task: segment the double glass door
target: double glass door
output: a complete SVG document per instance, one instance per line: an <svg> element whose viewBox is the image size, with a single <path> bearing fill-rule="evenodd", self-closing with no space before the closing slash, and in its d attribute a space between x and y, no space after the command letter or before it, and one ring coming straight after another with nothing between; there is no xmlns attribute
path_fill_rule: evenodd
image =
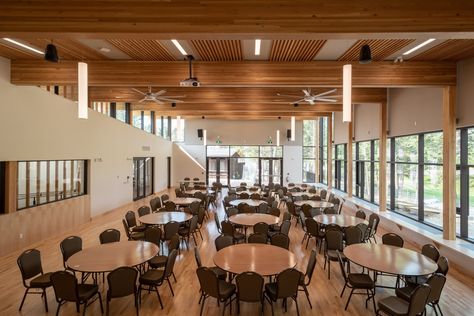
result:
<svg viewBox="0 0 474 316"><path fill-rule="evenodd" d="M260 166L260 185L265 186L271 184L282 184L283 171L282 166L282 158L260 158L259 164Z"/></svg>
<svg viewBox="0 0 474 316"><path fill-rule="evenodd" d="M134 166L133 175L133 199L135 200L140 199L153 194L153 157L141 157L139 158L133 158L133 168Z"/></svg>

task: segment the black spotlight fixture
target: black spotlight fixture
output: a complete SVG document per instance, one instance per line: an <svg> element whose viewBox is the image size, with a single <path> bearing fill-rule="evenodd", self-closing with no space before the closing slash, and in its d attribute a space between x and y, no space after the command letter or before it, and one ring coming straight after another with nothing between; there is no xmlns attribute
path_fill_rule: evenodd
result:
<svg viewBox="0 0 474 316"><path fill-rule="evenodd" d="M56 46L52 44L48 44L46 48L44 56L45 60L52 62L57 63L59 59Z"/></svg>
<svg viewBox="0 0 474 316"><path fill-rule="evenodd" d="M298 103L294 103L294 107L298 107L300 105Z"/></svg>
<svg viewBox="0 0 474 316"><path fill-rule="evenodd" d="M279 116L278 118L280 121L281 117L281 116Z"/></svg>
<svg viewBox="0 0 474 316"><path fill-rule="evenodd" d="M171 105L173 108L176 107L176 103L173 102Z"/></svg>
<svg viewBox="0 0 474 316"><path fill-rule="evenodd" d="M205 116L202 116L202 119L205 119Z"/></svg>
<svg viewBox="0 0 474 316"><path fill-rule="evenodd" d="M361 47L359 59L359 63L362 64L366 64L371 62L372 61L371 50L369 45L367 44Z"/></svg>

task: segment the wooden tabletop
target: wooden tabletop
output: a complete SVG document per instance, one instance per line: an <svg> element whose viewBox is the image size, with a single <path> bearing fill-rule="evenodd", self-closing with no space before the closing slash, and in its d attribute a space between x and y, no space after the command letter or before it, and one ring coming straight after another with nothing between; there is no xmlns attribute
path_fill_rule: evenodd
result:
<svg viewBox="0 0 474 316"><path fill-rule="evenodd" d="M237 206L241 203L245 203L249 205L250 206L254 207L258 206L263 203L267 203L265 201L261 200L243 199L237 199L229 202L229 204L233 206Z"/></svg>
<svg viewBox="0 0 474 316"><path fill-rule="evenodd" d="M395 275L414 276L419 276L428 275L434 273L438 267L436 263L427 257L415 251L409 249L380 244L369 244L364 243L347 246L344 250L344 254L351 262L374 271L378 271Z"/></svg>
<svg viewBox="0 0 474 316"><path fill-rule="evenodd" d="M360 223L364 223L367 224L369 223L365 220L353 216L345 215L331 215L327 214L329 215L318 215L313 217L315 221L324 225L332 224L336 224L341 227L355 226L356 225Z"/></svg>
<svg viewBox="0 0 474 316"><path fill-rule="evenodd" d="M262 222L266 223L270 225L278 224L280 218L269 214L253 213L242 213L240 214L233 215L229 217L229 221L235 224L246 226L252 226L256 224L257 223Z"/></svg>
<svg viewBox="0 0 474 316"><path fill-rule="evenodd" d="M257 191L253 191L245 190L246 191L240 191L235 193L238 195L239 195L243 193L247 193L248 195L255 194L255 193L260 195L261 197L261 192Z"/></svg>
<svg viewBox="0 0 474 316"><path fill-rule="evenodd" d="M185 193L188 194L193 195L197 192L200 192L206 194L214 194L215 192L214 190L208 189L207 190L201 189L189 189L191 190L186 190Z"/></svg>
<svg viewBox="0 0 474 316"><path fill-rule="evenodd" d="M119 267L124 266L133 267L146 262L154 256L158 254L159 250L158 246L150 242L142 241L124 241L122 242L118 242L103 244L82 250L73 255L67 260L66 264L70 269L81 272L89 272L94 273L105 272L109 272Z"/></svg>
<svg viewBox="0 0 474 316"><path fill-rule="evenodd" d="M159 212L155 213L148 214L138 218L141 223L148 225L164 225L171 221L175 221L179 223L187 221L192 219L192 215L188 213L184 212Z"/></svg>
<svg viewBox="0 0 474 316"><path fill-rule="evenodd" d="M323 201L304 200L302 201L295 201L294 204L298 206L301 206L305 204L311 205L311 207L316 208L322 208L333 207L334 205L334 204L329 202Z"/></svg>
<svg viewBox="0 0 474 316"><path fill-rule="evenodd" d="M275 275L288 268L294 268L297 262L296 257L293 253L283 248L266 244L238 244L236 245L230 246L218 251L214 257L214 264L224 270L236 274L248 271L256 272L263 276L268 276Z"/></svg>
<svg viewBox="0 0 474 316"><path fill-rule="evenodd" d="M185 198L175 198L170 200L173 202L177 205L187 205L191 204L191 203L196 201L201 202L201 200L197 198L187 197L183 197Z"/></svg>
<svg viewBox="0 0 474 316"><path fill-rule="evenodd" d="M315 193L303 192L289 192L291 195L297 197L305 195L309 197L315 196L319 196L319 195Z"/></svg>

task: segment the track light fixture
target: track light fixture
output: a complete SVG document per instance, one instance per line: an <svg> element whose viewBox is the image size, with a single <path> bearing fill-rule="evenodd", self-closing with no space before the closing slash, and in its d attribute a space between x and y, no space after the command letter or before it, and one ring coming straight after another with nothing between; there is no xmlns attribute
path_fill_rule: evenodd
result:
<svg viewBox="0 0 474 316"><path fill-rule="evenodd" d="M176 107L176 103L172 102L174 103L171 103L171 105L173 108Z"/></svg>
<svg viewBox="0 0 474 316"><path fill-rule="evenodd" d="M300 105L298 103L294 103L294 107L298 107Z"/></svg>
<svg viewBox="0 0 474 316"><path fill-rule="evenodd" d="M45 60L52 62L57 63L59 59L56 46L52 44L48 44L46 47L45 53L44 56Z"/></svg>
<svg viewBox="0 0 474 316"><path fill-rule="evenodd" d="M361 47L359 59L359 63L362 64L366 64L371 62L372 61L371 50L369 45L367 44Z"/></svg>

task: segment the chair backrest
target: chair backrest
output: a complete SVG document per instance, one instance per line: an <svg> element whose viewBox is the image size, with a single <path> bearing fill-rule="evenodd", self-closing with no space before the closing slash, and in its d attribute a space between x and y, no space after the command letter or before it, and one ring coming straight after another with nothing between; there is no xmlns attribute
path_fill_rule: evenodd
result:
<svg viewBox="0 0 474 316"><path fill-rule="evenodd" d="M335 230L343 232L342 231L342 227L334 223L332 223L327 225L326 224L325 229L326 231Z"/></svg>
<svg viewBox="0 0 474 316"><path fill-rule="evenodd" d="M122 223L124 228L124 230L126 234L126 235L128 238L129 239L131 238L130 233L130 229L125 219L122 219Z"/></svg>
<svg viewBox="0 0 474 316"><path fill-rule="evenodd" d="M283 219L282 217L283 222L288 221L290 221L291 217L291 214L288 212L284 212L283 215Z"/></svg>
<svg viewBox="0 0 474 316"><path fill-rule="evenodd" d="M369 215L369 224L370 236L374 236L376 234L378 226L380 221L380 217L377 214L373 213Z"/></svg>
<svg viewBox="0 0 474 316"><path fill-rule="evenodd" d="M243 193L240 193L240 199L249 199L249 197L250 197L248 193L245 192L241 192Z"/></svg>
<svg viewBox="0 0 474 316"><path fill-rule="evenodd" d="M323 214L334 214L332 215L338 214L338 212L336 208L334 207L326 207L323 212L325 213Z"/></svg>
<svg viewBox="0 0 474 316"><path fill-rule="evenodd" d="M189 205L189 209L190 209L192 214L195 215L197 215L199 212L201 203L199 201L195 201L193 202Z"/></svg>
<svg viewBox="0 0 474 316"><path fill-rule="evenodd" d="M299 215L299 219L302 225L303 230L306 232L306 223L305 225L306 216L302 213L304 212L300 212Z"/></svg>
<svg viewBox="0 0 474 316"><path fill-rule="evenodd" d="M308 280L308 282L304 284L308 285L310 284L315 267L317 260L316 256L317 254L315 250L312 250L309 258L305 274L305 283L307 278Z"/></svg>
<svg viewBox="0 0 474 316"><path fill-rule="evenodd" d="M311 188L307 191L312 194L316 194L316 189L315 188Z"/></svg>
<svg viewBox="0 0 474 316"><path fill-rule="evenodd" d="M226 209L225 212L228 218L239 213L239 210L237 208L233 207L230 207Z"/></svg>
<svg viewBox="0 0 474 316"><path fill-rule="evenodd" d="M239 203L237 206L237 208L240 214L241 213L245 213L245 208L249 206L248 205L247 203Z"/></svg>
<svg viewBox="0 0 474 316"><path fill-rule="evenodd" d="M355 226L357 227L361 230L362 234L363 241L364 241L368 230L368 228L367 224L363 223L360 223Z"/></svg>
<svg viewBox="0 0 474 316"><path fill-rule="evenodd" d="M267 236L266 234L258 233L253 233L249 235L247 241L249 243L257 243L266 244L267 242Z"/></svg>
<svg viewBox="0 0 474 316"><path fill-rule="evenodd" d="M320 192L320 195L321 199L326 199L327 191L324 189L323 188Z"/></svg>
<svg viewBox="0 0 474 316"><path fill-rule="evenodd" d="M319 209L321 208L311 208L310 213L311 213L311 217L317 216L322 214L321 210Z"/></svg>
<svg viewBox="0 0 474 316"><path fill-rule="evenodd" d="M73 274L66 271L57 271L52 274L50 279L56 296L57 301L66 301L75 302L79 301L78 292L78 283L76 278Z"/></svg>
<svg viewBox="0 0 474 316"><path fill-rule="evenodd" d="M125 218L127 222L129 228L133 228L133 227L137 226L136 217L134 212L132 211L128 211L125 216Z"/></svg>
<svg viewBox="0 0 474 316"><path fill-rule="evenodd" d="M446 276L440 273L436 273L432 275L431 275L426 282L431 288L430 295L429 295L427 303L435 303L439 302L441 295L443 289L446 282Z"/></svg>
<svg viewBox="0 0 474 316"><path fill-rule="evenodd" d="M257 273L253 272L244 272L240 274L235 277L237 289L237 294L239 301L252 302L260 302L262 299L264 280L262 276Z"/></svg>
<svg viewBox="0 0 474 316"><path fill-rule="evenodd" d="M196 215L194 215L190 222L189 231L190 234L196 231L198 222L198 216Z"/></svg>
<svg viewBox="0 0 474 316"><path fill-rule="evenodd" d="M296 297L298 292L298 287L301 274L299 271L293 268L291 268L283 271L278 274L276 282L277 282L277 290L276 294L277 298Z"/></svg>
<svg viewBox="0 0 474 316"><path fill-rule="evenodd" d="M199 247L195 247L194 250L195 260L198 268L202 266L202 262L198 248Z"/></svg>
<svg viewBox="0 0 474 316"><path fill-rule="evenodd" d="M289 249L290 240L288 236L279 232L271 237L270 242L272 245L280 247L285 249Z"/></svg>
<svg viewBox="0 0 474 316"><path fill-rule="evenodd" d="M172 201L169 200L164 203L164 204L166 211L173 212L171 211L176 211L176 204Z"/></svg>
<svg viewBox="0 0 474 316"><path fill-rule="evenodd" d="M222 230L220 223L220 221L218 217L217 212L214 214L214 218L218 232L220 233Z"/></svg>
<svg viewBox="0 0 474 316"><path fill-rule="evenodd" d="M366 218L366 213L362 210L358 210L355 215L355 217L360 218L365 220Z"/></svg>
<svg viewBox="0 0 474 316"><path fill-rule="evenodd" d="M199 281L201 289L203 293L215 298L219 298L219 281L216 273L210 269L206 267L199 267L196 271Z"/></svg>
<svg viewBox="0 0 474 316"><path fill-rule="evenodd" d="M295 206L293 202L287 202L287 208L289 213L294 216L297 216L296 210Z"/></svg>
<svg viewBox="0 0 474 316"><path fill-rule="evenodd" d="M302 200L308 200L309 198L310 197L306 194L302 194L301 197Z"/></svg>
<svg viewBox="0 0 474 316"><path fill-rule="evenodd" d="M227 235L233 237L234 235L235 230L234 227L231 222L227 221L223 221L221 224L222 229L222 233L225 235Z"/></svg>
<svg viewBox="0 0 474 316"><path fill-rule="evenodd" d="M169 252L173 250L177 250L179 249L180 241L179 236L180 235L176 234L172 236L171 237L168 246L168 252Z"/></svg>
<svg viewBox="0 0 474 316"><path fill-rule="evenodd" d="M345 228L345 237L346 245L351 245L353 244L362 243L363 239L363 234L361 230L358 227L354 226L350 226Z"/></svg>
<svg viewBox="0 0 474 316"><path fill-rule="evenodd" d="M408 311L407 315L410 316L420 315L424 312L425 308L431 289L429 285L427 284L421 284L423 285L418 285L412 293L410 297L410 299Z"/></svg>
<svg viewBox="0 0 474 316"><path fill-rule="evenodd" d="M120 231L119 231L116 229L108 229L104 231L99 235L99 240L101 244L103 244L115 242L119 242L120 240Z"/></svg>
<svg viewBox="0 0 474 316"><path fill-rule="evenodd" d="M383 244L402 248L404 244L404 241L402 237L394 233L387 233L382 236L382 242Z"/></svg>
<svg viewBox="0 0 474 316"><path fill-rule="evenodd" d="M279 209L276 207L271 207L269 210L269 214L277 217L280 217L280 213L281 213L280 209Z"/></svg>
<svg viewBox="0 0 474 316"><path fill-rule="evenodd" d="M268 213L269 205L268 203L261 203L257 208L257 212L260 213L264 214Z"/></svg>
<svg viewBox="0 0 474 316"><path fill-rule="evenodd" d="M312 207L311 205L307 204L303 204L301 208L303 213L306 218L312 217L311 211Z"/></svg>
<svg viewBox="0 0 474 316"><path fill-rule="evenodd" d="M320 201L322 200L320 196L318 195L314 195L310 197L310 200L316 201Z"/></svg>
<svg viewBox="0 0 474 316"><path fill-rule="evenodd" d="M200 227L203 223L205 218L206 212L205 214L205 209L203 208L199 208L198 215L198 223Z"/></svg>
<svg viewBox="0 0 474 316"><path fill-rule="evenodd" d="M267 223L263 222L258 222L260 223L256 223L253 227L253 232L256 233L261 233L265 235L267 235L269 230L269 225Z"/></svg>
<svg viewBox="0 0 474 316"><path fill-rule="evenodd" d="M20 270L22 277L24 285L26 280L31 279L31 278L43 273L41 261L40 251L36 249L30 249L23 252L17 259L17 263Z"/></svg>
<svg viewBox="0 0 474 316"><path fill-rule="evenodd" d="M150 207L153 212L157 211L162 205L160 197L156 197L152 199L151 198L149 205L150 203Z"/></svg>
<svg viewBox="0 0 474 316"><path fill-rule="evenodd" d="M284 234L288 236L289 234L289 232L291 224L289 220L284 220L280 226L280 233Z"/></svg>
<svg viewBox="0 0 474 316"><path fill-rule="evenodd" d="M110 298L122 297L134 294L137 290L136 283L138 272L137 270L131 267L123 266L125 267L120 267L112 271L107 275L108 287L108 291L107 293Z"/></svg>
<svg viewBox="0 0 474 316"><path fill-rule="evenodd" d="M68 259L74 254L82 250L82 240L80 237L76 236L70 236L61 241L60 246L61 254L62 252L63 262L63 263L66 268L65 264Z"/></svg>
<svg viewBox="0 0 474 316"><path fill-rule="evenodd" d="M170 221L164 225L164 240L170 240L173 235L178 234L179 228L179 223L175 221Z"/></svg>
<svg viewBox="0 0 474 316"><path fill-rule="evenodd" d="M167 259L165 268L164 272L164 276L167 277L171 276L173 272L176 259L178 252L176 249L173 249L169 254Z"/></svg>
<svg viewBox="0 0 474 316"><path fill-rule="evenodd" d="M422 254L436 262L437 262L440 256L439 250L434 245L430 244L426 244L422 247L421 252Z"/></svg>
<svg viewBox="0 0 474 316"><path fill-rule="evenodd" d="M219 251L224 248L233 245L233 238L232 236L224 235L219 235L215 240L215 246L217 251Z"/></svg>
<svg viewBox="0 0 474 316"><path fill-rule="evenodd" d="M160 242L162 235L162 230L158 227L149 227L145 230L144 235L145 241L151 242L158 246L160 246Z"/></svg>
<svg viewBox="0 0 474 316"><path fill-rule="evenodd" d="M250 196L251 199L256 200L260 200L261 197L260 194L256 193L252 193Z"/></svg>
<svg viewBox="0 0 474 316"><path fill-rule="evenodd" d="M168 194L163 194L161 197L161 201L163 205L165 202L169 200L169 196Z"/></svg>
<svg viewBox="0 0 474 316"><path fill-rule="evenodd" d="M138 212L138 216L141 217L143 216L151 213L151 211L150 207L146 206L142 206L136 211Z"/></svg>
<svg viewBox="0 0 474 316"><path fill-rule="evenodd" d="M320 228L318 223L312 218L306 218L305 221L306 230L310 235L314 237L319 236L319 234Z"/></svg>
<svg viewBox="0 0 474 316"><path fill-rule="evenodd" d="M449 263L448 259L444 256L440 256L440 257L437 262L438 268L436 272L439 273L440 273L446 276L449 270Z"/></svg>
<svg viewBox="0 0 474 316"><path fill-rule="evenodd" d="M175 188L175 196L178 197L185 197L185 193L180 189L182 188Z"/></svg>
<svg viewBox="0 0 474 316"><path fill-rule="evenodd" d="M325 240L326 238L326 250L335 250L342 251L343 249L343 235L342 231L336 230L330 230L326 232Z"/></svg>

